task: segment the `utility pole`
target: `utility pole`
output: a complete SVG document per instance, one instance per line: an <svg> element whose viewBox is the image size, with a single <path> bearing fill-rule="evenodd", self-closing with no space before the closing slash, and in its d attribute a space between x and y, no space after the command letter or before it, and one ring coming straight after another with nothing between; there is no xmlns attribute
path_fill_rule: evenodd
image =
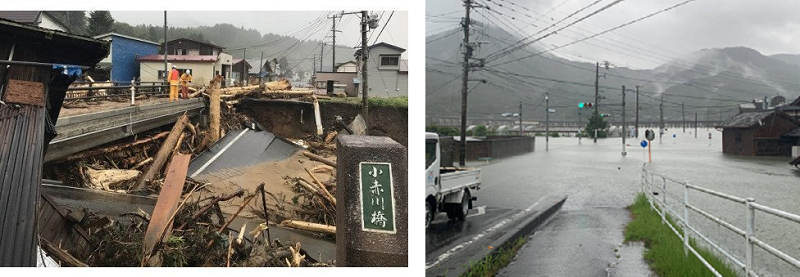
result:
<svg viewBox="0 0 800 277"><path fill-rule="evenodd" d="M462 22L462 26L464 31L464 39L462 45L464 48L463 64L462 65L463 69L462 82L462 101L461 124L460 149L459 166L465 166L466 146L466 124L467 102L467 88L469 68L469 60L471 52L471 47L469 43L470 12L472 5L472 0L465 0L465 17Z"/></svg>
<svg viewBox="0 0 800 277"><path fill-rule="evenodd" d="M259 79L263 84L263 78L262 80L261 74L263 70L263 50L261 53L260 64L258 74ZM313 63L314 65L315 61L316 60L312 61L312 68L314 68Z"/></svg>
<svg viewBox="0 0 800 277"><path fill-rule="evenodd" d="M522 136L524 135L523 131L522 118L522 103L520 100L519 113L519 120L520 136Z"/></svg>
<svg viewBox="0 0 800 277"><path fill-rule="evenodd" d="M581 127L582 129L582 110L579 106L578 112L579 118L579 128L578 132L579 144L581 144L582 134Z"/></svg>
<svg viewBox="0 0 800 277"><path fill-rule="evenodd" d="M636 113L635 132L635 136L638 140L638 136L639 118L639 90L638 92L639 87L637 84L636 89Z"/></svg>
<svg viewBox="0 0 800 277"><path fill-rule="evenodd" d="M595 131L594 142L595 144L597 141L597 134L596 136L598 126L600 122L599 111L599 63L598 61L596 64L596 70L595 91L595 107L594 118L595 120L593 125Z"/></svg>
<svg viewBox="0 0 800 277"><path fill-rule="evenodd" d="M707 126L707 130L711 129L710 128L710 107L707 107L707 120L706 118L707 122L706 124Z"/></svg>
<svg viewBox="0 0 800 277"><path fill-rule="evenodd" d="M685 121L685 117L684 102L680 103L682 104L682 116L683 120L682 118L683 124L682 122L683 128L683 133L685 133L685 129L686 125Z"/></svg>
<svg viewBox="0 0 800 277"><path fill-rule="evenodd" d="M546 135L545 133L546 141L546 151L549 151L549 135L550 137L549 130L549 98L548 93L545 94L546 106Z"/></svg>
<svg viewBox="0 0 800 277"><path fill-rule="evenodd" d="M698 114L696 112L695 114L695 138L697 138L698 123L697 118L698 118Z"/></svg>
<svg viewBox="0 0 800 277"><path fill-rule="evenodd" d="M365 122L365 126L369 126L368 123L368 110L369 112L368 103L368 69L367 64L368 56L367 49L368 51L367 42L367 33L369 29L368 22L368 12L365 10L361 12L361 16L362 48L361 47L362 55L362 110L361 114Z"/></svg>
<svg viewBox="0 0 800 277"><path fill-rule="evenodd" d="M623 157L627 155L625 146L626 147L625 143L626 143L627 130L625 122L625 115L626 117L625 111L625 107L626 103L625 100L626 92L624 84L622 87L622 133L621 131L622 137L622 149L623 147L622 153L621 153Z"/></svg>
<svg viewBox="0 0 800 277"><path fill-rule="evenodd" d="M240 78L240 85L243 86L244 86L244 82L245 78L244 77L246 73L247 75L246 62L247 64L246 57L246 48L244 48L243 51L242 70L242 72Z"/></svg>
<svg viewBox="0 0 800 277"><path fill-rule="evenodd" d="M336 30L336 20L337 18L341 18L341 16L337 16L336 14L331 17L327 17L332 19L332 47L332 68L336 66L336 59L335 61L336 54L335 56L336 50L336 32L340 32L342 31Z"/></svg>
<svg viewBox="0 0 800 277"><path fill-rule="evenodd" d="M164 49L163 47L164 53L164 71L165 75L164 76L164 81L169 83L168 78L169 74L168 67L168 62L167 58L168 54L167 39L167 11L164 11Z"/></svg>
<svg viewBox="0 0 800 277"><path fill-rule="evenodd" d="M324 42L321 42L320 59L320 67L319 71L322 72L323 70L323 66L324 48Z"/></svg>
<svg viewBox="0 0 800 277"><path fill-rule="evenodd" d="M659 144L660 142L661 144L664 131L663 111L663 95L662 93L661 102L659 106L660 112L660 129L659 134L660 132L659 140Z"/></svg>

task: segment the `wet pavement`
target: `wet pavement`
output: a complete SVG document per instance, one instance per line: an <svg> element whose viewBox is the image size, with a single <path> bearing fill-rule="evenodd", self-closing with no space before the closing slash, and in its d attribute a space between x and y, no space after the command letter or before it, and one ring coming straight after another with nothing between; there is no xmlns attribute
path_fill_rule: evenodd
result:
<svg viewBox="0 0 800 277"><path fill-rule="evenodd" d="M567 276L642 276L642 260L631 256L640 255L642 247L622 245L623 236L622 231L629 219L626 206L631 204L639 190L642 165L647 162L646 149L639 146L640 139L628 139L627 156L622 156L621 138L600 139L596 144L586 138L579 144L577 138L550 138L549 151L545 151L545 140L536 140L536 152L500 160L494 160L489 164L474 162L467 165L482 167L482 189L478 192L476 206L486 206L487 213L493 209L523 210L544 196L567 195L568 199L561 210L532 236L515 263L500 273L506 276L518 276L514 273L543 273L534 275ZM788 164L790 157L743 157L722 153L721 132L701 130L699 137L678 131L674 139L671 132L663 137L660 143L658 136L652 143L652 161L647 168L690 183L740 197L755 197L758 203L800 215L800 171ZM774 217L757 213L757 236L795 257L800 257L800 237L790 235L800 233L800 225L787 223ZM740 228L744 228L744 208L719 199L707 197L697 193L689 195L700 208L719 216ZM739 258L744 256L744 240L712 222L701 220L698 214L690 214L700 231L708 234ZM800 275L799 271L779 259L765 256L765 251L757 249L754 265L761 276ZM491 225L482 222L483 218L475 217L467 221L474 228ZM564 257L559 264L535 262L546 257ZM426 249L428 261L437 252ZM560 241L557 248L547 240ZM435 245L428 234L428 247ZM587 247L592 249L583 254L569 254L582 252ZM673 194L683 195L677 186ZM557 267L566 268L571 271L558 271ZM712 139L708 139L708 132L712 132ZM596 242L583 244L589 240Z"/></svg>

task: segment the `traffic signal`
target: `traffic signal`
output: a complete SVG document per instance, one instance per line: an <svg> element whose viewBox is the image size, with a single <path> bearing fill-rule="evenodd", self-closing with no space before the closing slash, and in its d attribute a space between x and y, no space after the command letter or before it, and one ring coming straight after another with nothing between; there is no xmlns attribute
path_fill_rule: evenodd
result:
<svg viewBox="0 0 800 277"><path fill-rule="evenodd" d="M600 114L600 117L610 117L610 114Z"/></svg>
<svg viewBox="0 0 800 277"><path fill-rule="evenodd" d="M578 106L580 108L592 108L594 104L592 103L579 103Z"/></svg>

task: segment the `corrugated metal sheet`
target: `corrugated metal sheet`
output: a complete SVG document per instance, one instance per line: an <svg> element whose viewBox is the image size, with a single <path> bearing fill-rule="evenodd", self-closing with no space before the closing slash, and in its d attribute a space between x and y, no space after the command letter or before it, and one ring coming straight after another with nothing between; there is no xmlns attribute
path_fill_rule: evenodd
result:
<svg viewBox="0 0 800 277"><path fill-rule="evenodd" d="M39 18L41 11L0 11L0 18L3 18L14 21L27 24L37 24L41 22Z"/></svg>
<svg viewBox="0 0 800 277"><path fill-rule="evenodd" d="M7 105L0 105L0 266L33 266L36 262L35 250L36 240L36 202L39 197L39 188L41 184L41 173L44 139L45 107L33 106L24 106L17 108Z"/></svg>

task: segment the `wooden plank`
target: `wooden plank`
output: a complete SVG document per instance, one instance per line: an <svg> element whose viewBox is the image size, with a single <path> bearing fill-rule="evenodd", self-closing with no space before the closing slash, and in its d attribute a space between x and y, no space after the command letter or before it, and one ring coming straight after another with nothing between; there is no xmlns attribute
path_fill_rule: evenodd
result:
<svg viewBox="0 0 800 277"><path fill-rule="evenodd" d="M175 213L182 194L191 155L178 153L172 157L172 161L169 165L166 175L165 180L152 214L151 219L144 237L143 247L144 259L143 264L148 259L154 248L161 239L161 235L170 227L172 215Z"/></svg>

